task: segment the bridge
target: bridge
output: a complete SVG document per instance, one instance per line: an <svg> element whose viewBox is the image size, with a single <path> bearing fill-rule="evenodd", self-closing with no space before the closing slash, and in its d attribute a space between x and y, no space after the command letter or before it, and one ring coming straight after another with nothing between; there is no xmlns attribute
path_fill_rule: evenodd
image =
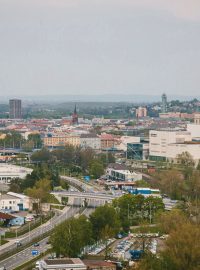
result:
<svg viewBox="0 0 200 270"><path fill-rule="evenodd" d="M112 200L119 197L120 196L115 195L102 193L98 192L81 192L83 193L78 192L60 191L58 192L51 192L51 194L55 196L61 203L63 199L64 198L68 198L68 202L67 203L68 205L81 206L85 206L95 208L106 203L108 203L112 202Z"/></svg>

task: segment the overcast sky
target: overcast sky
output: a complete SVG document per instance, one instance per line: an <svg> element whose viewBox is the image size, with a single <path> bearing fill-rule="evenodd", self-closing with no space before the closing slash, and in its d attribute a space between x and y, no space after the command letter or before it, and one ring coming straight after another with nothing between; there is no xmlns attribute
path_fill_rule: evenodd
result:
<svg viewBox="0 0 200 270"><path fill-rule="evenodd" d="M179 95L200 95L200 0L0 0L0 95L44 95L49 94L53 95L62 94L109 94L113 93L122 94L146 94L159 95L163 92Z"/></svg>

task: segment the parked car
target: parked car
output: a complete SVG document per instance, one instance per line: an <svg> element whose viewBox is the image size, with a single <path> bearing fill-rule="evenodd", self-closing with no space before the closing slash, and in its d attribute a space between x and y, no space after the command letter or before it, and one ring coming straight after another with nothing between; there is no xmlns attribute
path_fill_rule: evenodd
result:
<svg viewBox="0 0 200 270"><path fill-rule="evenodd" d="M33 246L35 247L37 247L41 244L37 243L34 243Z"/></svg>

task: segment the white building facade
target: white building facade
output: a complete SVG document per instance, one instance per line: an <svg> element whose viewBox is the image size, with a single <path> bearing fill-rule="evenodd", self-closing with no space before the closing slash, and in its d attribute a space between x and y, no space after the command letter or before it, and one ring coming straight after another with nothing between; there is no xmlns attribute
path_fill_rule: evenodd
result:
<svg viewBox="0 0 200 270"><path fill-rule="evenodd" d="M6 193L8 194L1 194L0 197L0 210L4 211L17 212L27 210L29 210L30 204L30 199L29 197L24 195L11 192Z"/></svg>
<svg viewBox="0 0 200 270"><path fill-rule="evenodd" d="M174 144L181 144L181 145L192 140L191 132L187 131L165 130L152 130L150 131L149 140L149 156L150 160L155 160L165 161L168 157L169 149L169 145Z"/></svg>
<svg viewBox="0 0 200 270"><path fill-rule="evenodd" d="M125 170L118 170L111 168L107 168L107 169L106 173L109 179L117 181L135 181L142 180L142 174L134 172L135 171Z"/></svg>
<svg viewBox="0 0 200 270"><path fill-rule="evenodd" d="M3 184L10 184L11 180L20 178L23 179L25 178L27 174L31 174L31 173L33 170L32 169L19 166L12 165L8 164L0 164L0 183Z"/></svg>
<svg viewBox="0 0 200 270"><path fill-rule="evenodd" d="M97 150L101 149L101 141L100 137L99 137L95 134L81 134L80 139L80 144L81 148L91 148L95 150Z"/></svg>

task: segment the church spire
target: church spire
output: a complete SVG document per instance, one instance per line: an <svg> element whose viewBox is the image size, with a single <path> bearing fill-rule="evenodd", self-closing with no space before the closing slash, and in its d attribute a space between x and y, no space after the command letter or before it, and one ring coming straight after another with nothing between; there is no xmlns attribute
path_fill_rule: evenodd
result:
<svg viewBox="0 0 200 270"><path fill-rule="evenodd" d="M77 114L76 104L75 103L74 114Z"/></svg>
<svg viewBox="0 0 200 270"><path fill-rule="evenodd" d="M76 104L75 103L74 111L72 117L72 124L74 125L78 124L78 117Z"/></svg>

